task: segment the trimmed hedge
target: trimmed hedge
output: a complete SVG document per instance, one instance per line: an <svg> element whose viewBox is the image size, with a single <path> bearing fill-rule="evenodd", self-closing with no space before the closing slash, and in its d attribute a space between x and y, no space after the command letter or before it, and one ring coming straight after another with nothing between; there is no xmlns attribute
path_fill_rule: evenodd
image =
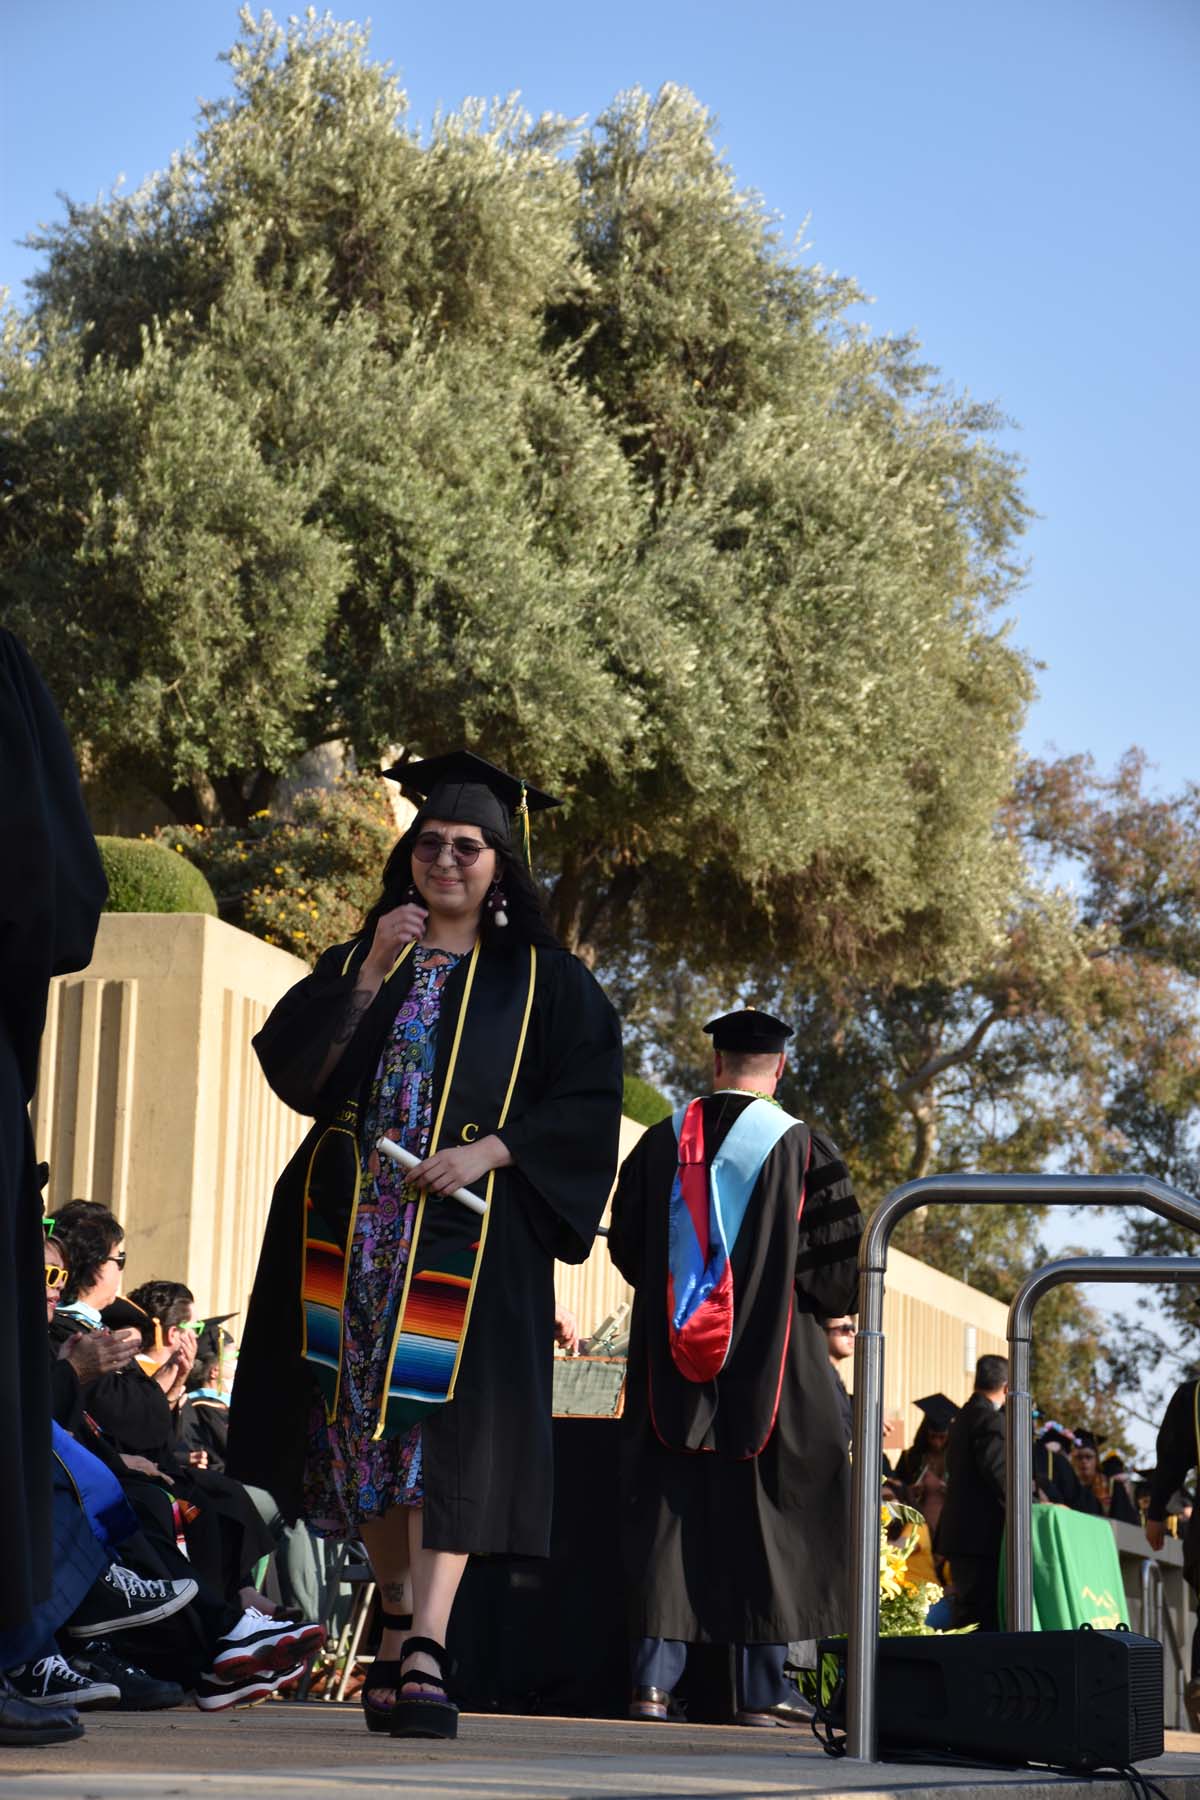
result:
<svg viewBox="0 0 1200 1800"><path fill-rule="evenodd" d="M218 906L212 889L202 872L183 856L149 840L98 836L96 841L110 888L106 911L117 913L199 913L217 916Z"/></svg>
<svg viewBox="0 0 1200 1800"><path fill-rule="evenodd" d="M658 1089L642 1077L626 1074L623 1083L623 1111L626 1116L647 1127L654 1125L671 1114L674 1106Z"/></svg>

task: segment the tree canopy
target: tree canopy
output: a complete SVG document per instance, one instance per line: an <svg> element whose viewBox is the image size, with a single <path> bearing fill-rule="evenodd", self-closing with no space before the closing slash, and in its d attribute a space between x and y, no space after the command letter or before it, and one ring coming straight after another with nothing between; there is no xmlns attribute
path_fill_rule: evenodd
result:
<svg viewBox="0 0 1200 1800"><path fill-rule="evenodd" d="M341 738L367 767L395 742L420 755L467 742L566 798L538 838L558 929L586 955L608 954L640 935L719 960L766 951L797 969L944 981L977 964L1002 931L1020 860L995 818L1011 781L1029 668L1004 631L1026 505L994 411L952 392L908 340L872 336L853 320L860 291L792 254L760 199L739 189L705 107L680 88L621 94L591 128L472 102L421 132L359 27L309 15L284 25L243 12L229 98L202 108L195 140L139 192L76 206L35 240L44 255L29 313L7 315L0 364L0 611L41 661L99 790L137 784L182 824L245 826L298 753Z"/></svg>

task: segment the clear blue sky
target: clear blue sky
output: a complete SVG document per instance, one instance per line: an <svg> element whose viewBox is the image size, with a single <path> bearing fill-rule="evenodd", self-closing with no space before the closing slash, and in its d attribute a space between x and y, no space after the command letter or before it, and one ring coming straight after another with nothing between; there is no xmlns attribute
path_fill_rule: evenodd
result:
<svg viewBox="0 0 1200 1800"><path fill-rule="evenodd" d="M1027 461L1029 498L1041 517L1026 541L1034 566L1017 612L1018 638L1045 666L1026 738L1031 750L1090 751L1106 767L1132 742L1147 749L1166 788L1200 776L1195 714L1200 623L1195 520L1200 504L1197 444L1200 7L1192 0L915 0L815 6L802 0L623 0L568 12L547 0L412 7L375 0L374 52L397 65L420 123L466 96L522 91L530 110L594 115L623 87L685 83L720 116L722 140L741 183L759 189L793 236L807 218L811 258L856 277L877 300L870 316L876 330L915 330L950 380L1000 404L1021 428L1009 440ZM236 8L225 0L2 0L5 46L0 97L0 281L19 293L32 261L13 241L57 213L56 190L89 200L123 174L133 186L191 136L196 100L223 92L226 70L215 58L236 34ZM1110 1220L1055 1220L1051 1238L1111 1248ZM1125 1291L1095 1291L1102 1305L1127 1302Z"/></svg>
<svg viewBox="0 0 1200 1800"><path fill-rule="evenodd" d="M1200 633L1194 518L1198 508L1197 348L1200 7L1192 0L1010 0L985 6L942 0L815 6L802 0L624 0L567 13L549 0L419 7L375 0L373 48L400 72L421 123L441 104L520 89L531 110L595 115L620 88L683 82L720 116L722 140L741 183L760 190L792 236L809 216L810 257L857 278L876 301L869 318L877 329L918 331L929 356L957 384L998 402L1021 427L1010 439L1028 464L1028 494L1040 517L1026 541L1034 566L1017 612L1018 639L1045 665L1026 736L1032 750L1090 751L1107 767L1133 741L1146 748L1167 788L1200 776L1194 700ZM191 136L196 100L224 90L226 70L216 56L236 35L236 8L224 0L3 0L5 52L0 99L0 280L19 297L32 257L14 243L38 221L57 216L57 190L89 200L123 174L133 186Z"/></svg>

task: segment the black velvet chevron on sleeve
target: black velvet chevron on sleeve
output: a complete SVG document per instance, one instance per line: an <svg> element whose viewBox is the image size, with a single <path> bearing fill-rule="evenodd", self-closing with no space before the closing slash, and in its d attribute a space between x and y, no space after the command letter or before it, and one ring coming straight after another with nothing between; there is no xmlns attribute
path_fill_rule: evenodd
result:
<svg viewBox="0 0 1200 1800"><path fill-rule="evenodd" d="M818 1316L829 1317L856 1311L858 1299L857 1253L864 1222L847 1169L831 1141L814 1129L801 1221L796 1270L796 1290Z"/></svg>

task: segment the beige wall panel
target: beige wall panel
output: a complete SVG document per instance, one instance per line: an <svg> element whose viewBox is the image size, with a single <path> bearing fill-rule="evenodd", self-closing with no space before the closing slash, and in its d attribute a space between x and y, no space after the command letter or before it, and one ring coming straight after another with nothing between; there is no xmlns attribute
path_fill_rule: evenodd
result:
<svg viewBox="0 0 1200 1800"><path fill-rule="evenodd" d="M889 1250L884 1305L884 1415L902 1417L906 1444L912 1441L922 1416L911 1402L933 1392L941 1392L960 1405L972 1391L975 1359L984 1354L1006 1354L1006 1305L900 1251ZM847 1387L853 1391L853 1364L848 1361L840 1366Z"/></svg>
<svg viewBox="0 0 1200 1800"><path fill-rule="evenodd" d="M244 1309L274 1180L306 1130L306 1122L270 1094L250 1042L276 1000L307 971L299 959L203 915L104 915L89 970L54 982L31 1116L39 1155L51 1161L51 1206L76 1196L97 1199L116 1212L127 1232L126 1289L154 1275L182 1280L192 1288L202 1311Z"/></svg>
<svg viewBox="0 0 1200 1800"><path fill-rule="evenodd" d="M555 1264L555 1289L557 1301L574 1313L582 1336L592 1336L599 1326L623 1301L632 1299L632 1291L611 1262L604 1239L598 1237L587 1260L579 1265ZM626 1117L621 1118L619 1155L622 1162L644 1133L645 1127ZM611 1214L611 1196L601 1222L607 1227Z"/></svg>

